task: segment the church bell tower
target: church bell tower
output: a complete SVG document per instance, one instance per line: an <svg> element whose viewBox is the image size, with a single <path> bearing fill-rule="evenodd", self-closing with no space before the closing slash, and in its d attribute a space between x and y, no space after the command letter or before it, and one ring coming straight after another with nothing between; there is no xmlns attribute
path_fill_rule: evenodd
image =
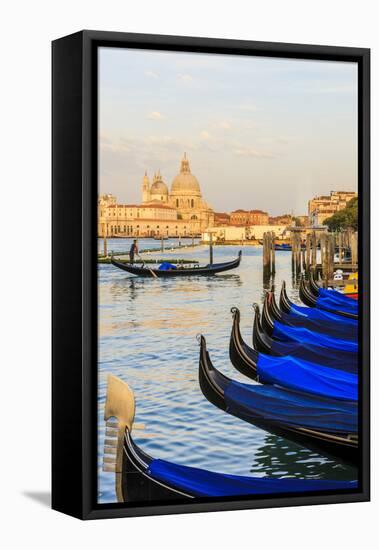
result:
<svg viewBox="0 0 379 550"><path fill-rule="evenodd" d="M149 179L147 175L147 173L145 170L145 174L142 181L142 202L144 203L149 202L150 198L150 184Z"/></svg>

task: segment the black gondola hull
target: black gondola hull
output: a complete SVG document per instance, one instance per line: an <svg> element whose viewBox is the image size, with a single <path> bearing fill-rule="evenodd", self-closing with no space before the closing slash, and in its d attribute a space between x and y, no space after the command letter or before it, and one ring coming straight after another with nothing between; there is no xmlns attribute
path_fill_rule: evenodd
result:
<svg viewBox="0 0 379 550"><path fill-rule="evenodd" d="M203 267L193 268L186 268L186 267L169 270L162 270L145 267L139 267L133 264L125 264L116 260L111 257L111 263L116 267L133 275L142 277L153 278L169 278L195 276L212 276L217 274L235 269L240 265L241 257L241 250L238 256L234 261L208 265Z"/></svg>
<svg viewBox="0 0 379 550"><path fill-rule="evenodd" d="M245 415L241 409L238 414L239 418L275 435L286 438L321 454L355 465L359 459L359 451L357 441L351 438L346 434L331 434L300 427L295 427L262 419L256 418L252 420L250 414ZM230 380L214 368L210 360L209 355L205 348L205 340L201 344L199 364L199 379L201 389L205 397L213 404L222 410L229 412L227 403L225 399L224 390L227 386Z"/></svg>

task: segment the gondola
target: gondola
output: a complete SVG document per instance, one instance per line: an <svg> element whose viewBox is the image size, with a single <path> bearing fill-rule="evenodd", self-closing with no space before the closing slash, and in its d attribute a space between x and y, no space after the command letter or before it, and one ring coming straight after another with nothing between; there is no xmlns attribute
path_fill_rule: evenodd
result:
<svg viewBox="0 0 379 550"><path fill-rule="evenodd" d="M256 350L265 354L279 357L288 356L288 355L334 368L337 368L351 372L357 372L358 366L358 356L356 352L333 351L318 345L316 339L316 343L309 343L285 342L274 340L265 332L260 321L260 313L258 304L254 304L255 315L253 326L253 345Z"/></svg>
<svg viewBox="0 0 379 550"><path fill-rule="evenodd" d="M224 474L193 467L182 466L165 460L155 459L147 454L136 444L131 435L135 410L135 402L133 393L127 384L113 375L109 375L104 417L107 423L107 430L104 451L104 461L105 471L114 471L116 493L118 502L159 501L188 501L197 497L218 497L248 495L256 495L313 491L338 490L350 490L357 488L357 481L314 480L266 478Z"/></svg>
<svg viewBox="0 0 379 550"><path fill-rule="evenodd" d="M209 401L222 410L269 432L296 442L319 453L328 455L348 462L355 463L359 460L357 422L357 403L322 399L271 386L242 384L226 377L213 366L207 351L205 338L200 336L199 378L200 386L204 395Z"/></svg>
<svg viewBox="0 0 379 550"><path fill-rule="evenodd" d="M143 265L140 267L134 264L125 264L118 261L111 257L111 263L116 267L131 274L142 277L153 277L164 278L190 276L212 276L219 273L229 271L236 268L240 265L242 251L239 251L238 256L235 260L228 262L213 264L209 264L205 266L193 267L178 266L174 269L164 270L156 269L158 268L147 267Z"/></svg>
<svg viewBox="0 0 379 550"><path fill-rule="evenodd" d="M274 293L271 291L266 293L262 311L262 324L266 332L270 335L275 337L275 327L277 323L297 328L305 328L317 333L323 334L335 338L356 341L358 336L357 326L353 325L336 322L329 322L325 319L321 320L311 319L303 317L290 315L280 312L277 307Z"/></svg>
<svg viewBox="0 0 379 550"><path fill-rule="evenodd" d="M324 289L318 285L314 278L313 270L311 270L309 275L308 288L311 294L315 297L324 297L345 305L347 304L348 306L357 308L357 292L349 293L343 292L339 292L333 289Z"/></svg>
<svg viewBox="0 0 379 550"><path fill-rule="evenodd" d="M322 310L337 314L341 316L353 319L358 319L358 314L355 309L350 308L346 309L340 304L333 303L329 300L321 298L315 298L309 291L305 286L305 282L303 277L300 278L299 294L300 298L303 303L309 307L316 307Z"/></svg>
<svg viewBox="0 0 379 550"><path fill-rule="evenodd" d="M357 300L352 299L333 289L327 289L319 288L316 296L311 289L308 281L308 286L306 285L304 276L301 274L301 280L303 283L304 289L310 298L314 298L316 301L316 308L323 304L327 306L327 307L338 308L349 313L358 313L358 305Z"/></svg>
<svg viewBox="0 0 379 550"><path fill-rule="evenodd" d="M357 319L352 319L314 307L305 307L291 302L286 292L286 284L283 280L281 290L279 303L280 309L276 307L275 311L279 313L278 321L282 312L289 314L292 316L295 315L301 318L307 318L322 321L341 323L348 325L357 329L358 327L358 323ZM275 296L274 296L273 302L276 306Z"/></svg>
<svg viewBox="0 0 379 550"><path fill-rule="evenodd" d="M291 244L283 243L275 243L274 246L275 251L292 251L292 247Z"/></svg>
<svg viewBox="0 0 379 550"><path fill-rule="evenodd" d="M358 342L356 338L346 338L327 333L316 332L306 327L301 326L291 326L278 321L273 322L270 318L268 323L266 324L262 322L263 329L276 340L287 342L293 341L302 344L314 344L316 341L318 346L326 348L334 353L341 351L356 353L358 352Z"/></svg>
<svg viewBox="0 0 379 550"><path fill-rule="evenodd" d="M240 313L238 308L232 308L233 318L233 323L230 340L229 353L231 361L235 368L249 378L264 384L278 385L293 390L329 398L356 401L358 392L358 378L356 374L340 369L330 367L290 356L274 357L258 352L250 347L244 342L240 330Z"/></svg>

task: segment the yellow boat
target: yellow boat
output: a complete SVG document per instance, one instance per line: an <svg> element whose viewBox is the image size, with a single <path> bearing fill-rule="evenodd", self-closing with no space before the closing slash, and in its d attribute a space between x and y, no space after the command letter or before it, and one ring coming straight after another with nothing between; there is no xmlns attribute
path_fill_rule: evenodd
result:
<svg viewBox="0 0 379 550"><path fill-rule="evenodd" d="M348 278L348 282L345 286L344 290L344 294L347 295L352 298L358 299L358 272L355 272L350 274Z"/></svg>

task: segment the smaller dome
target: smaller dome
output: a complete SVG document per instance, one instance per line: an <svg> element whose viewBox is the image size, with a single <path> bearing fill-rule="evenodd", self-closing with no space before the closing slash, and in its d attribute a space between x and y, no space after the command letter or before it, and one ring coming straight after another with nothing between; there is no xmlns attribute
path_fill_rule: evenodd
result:
<svg viewBox="0 0 379 550"><path fill-rule="evenodd" d="M154 176L154 180L151 186L150 191L151 195L168 195L168 188L166 184L164 182L160 173L159 171L158 174Z"/></svg>

